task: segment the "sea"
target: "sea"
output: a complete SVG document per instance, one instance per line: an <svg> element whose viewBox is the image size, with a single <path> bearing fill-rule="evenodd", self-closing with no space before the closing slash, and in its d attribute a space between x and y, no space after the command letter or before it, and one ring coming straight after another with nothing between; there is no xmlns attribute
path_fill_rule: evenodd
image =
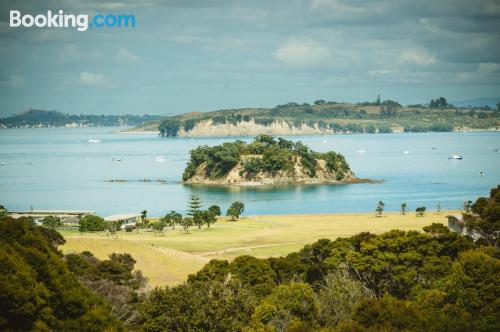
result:
<svg viewBox="0 0 500 332"><path fill-rule="evenodd" d="M401 203L406 202L411 210L424 205L428 210L461 209L465 201L489 195L490 189L500 184L500 132L403 133L381 134L358 134L319 136L291 136L286 138L295 141L301 141L314 150L322 152L333 150L344 155L357 177L382 181L377 183L334 185L307 185L264 187L219 187L184 185L180 181L191 150L200 145L215 145L234 140L252 141L252 137L174 138L163 138L151 133L132 134L118 133L121 128L100 127L96 128L46 128L0 129L0 204L12 211L43 210L86 210L105 216L121 213L139 213L146 209L149 216L162 216L172 210L185 213L190 194L197 193L206 207L216 203L225 211L232 202L238 200L245 204L246 215L341 213L374 212L378 202L383 200L386 211L399 211ZM448 159L453 155L461 155L461 160Z"/></svg>

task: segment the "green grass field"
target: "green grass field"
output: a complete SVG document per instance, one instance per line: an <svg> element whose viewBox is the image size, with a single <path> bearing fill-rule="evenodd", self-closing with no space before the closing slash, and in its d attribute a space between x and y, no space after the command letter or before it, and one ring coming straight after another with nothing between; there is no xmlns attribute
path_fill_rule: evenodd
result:
<svg viewBox="0 0 500 332"><path fill-rule="evenodd" d="M117 238L103 234L81 234L77 232L62 232L67 242L61 249L66 254L88 250L101 259L106 258L111 253L129 253L137 260L136 269L141 270L148 279L151 286L174 285L186 280L188 275L197 271L211 259L232 259L237 256L246 254L262 258L283 255L300 250L304 245L322 238L334 239L338 237L346 237L365 231L377 234L393 229L410 230L419 230L434 222L446 224L446 215L453 212L448 211L439 214L432 212L419 219L414 214L404 215L390 213L378 218L371 214L290 215L278 216L259 216L245 217L235 222L222 218L210 228L192 228L190 234L186 234L179 228L167 230L163 236L155 235L151 232L139 231L119 234Z"/></svg>

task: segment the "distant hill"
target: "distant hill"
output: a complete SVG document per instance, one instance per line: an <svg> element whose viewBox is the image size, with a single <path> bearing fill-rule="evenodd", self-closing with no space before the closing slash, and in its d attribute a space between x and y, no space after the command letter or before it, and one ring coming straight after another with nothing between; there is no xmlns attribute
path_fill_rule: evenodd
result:
<svg viewBox="0 0 500 332"><path fill-rule="evenodd" d="M481 97L479 98L471 99L467 100L455 101L451 102L452 105L454 105L458 107L484 107L485 105L493 109L495 109L497 104L500 103L500 97Z"/></svg>
<svg viewBox="0 0 500 332"><path fill-rule="evenodd" d="M352 133L424 132L429 131L440 132L458 130L496 130L500 128L500 112L490 109L476 108L472 109L455 107L446 102L445 98L439 98L432 102L437 106L432 108L424 105L412 105L404 106L392 100L352 104L348 103L341 103L318 100L311 104L306 103L300 104L293 102L271 108L253 108L231 109L202 113L189 113L166 117L160 121L155 121L129 130L132 131L158 131L162 136L171 137L252 136L261 134L272 135L314 135Z"/></svg>
<svg viewBox="0 0 500 332"><path fill-rule="evenodd" d="M152 115L90 115L82 114L78 115L70 114L65 114L54 110L50 111L34 109L33 109L8 117L0 119L0 127L8 128L31 127L82 127L105 126L137 126L160 119L162 116Z"/></svg>

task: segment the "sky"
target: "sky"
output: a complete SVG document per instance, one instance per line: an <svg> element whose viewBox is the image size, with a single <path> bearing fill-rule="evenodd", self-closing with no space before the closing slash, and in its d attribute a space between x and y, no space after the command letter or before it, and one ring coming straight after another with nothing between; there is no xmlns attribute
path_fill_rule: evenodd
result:
<svg viewBox="0 0 500 332"><path fill-rule="evenodd" d="M353 102L374 101L378 95L406 104L426 102L441 95L450 100L460 100L500 95L500 0L385 0L221 1L211 0L189 1L129 0L11 1L0 0L0 118L32 108L79 114L174 114L186 112L249 107L271 107L289 102L312 102L318 99ZM14 9L32 15L63 9L65 13L94 15L98 13L131 14L136 16L136 26L132 28L93 28L81 33L74 28L9 28L9 12Z"/></svg>

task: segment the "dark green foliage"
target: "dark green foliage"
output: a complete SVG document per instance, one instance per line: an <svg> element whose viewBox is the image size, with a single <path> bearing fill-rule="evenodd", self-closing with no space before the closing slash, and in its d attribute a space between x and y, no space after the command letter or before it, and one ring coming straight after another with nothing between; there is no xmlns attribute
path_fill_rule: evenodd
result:
<svg viewBox="0 0 500 332"><path fill-rule="evenodd" d="M474 232L480 235L479 242L490 245L500 246L500 185L490 191L490 198L482 197L477 199L475 203L471 205L464 215L465 225L470 232Z"/></svg>
<svg viewBox="0 0 500 332"><path fill-rule="evenodd" d="M48 228L55 229L59 227L63 226L63 224L60 218L53 216L48 216L44 218L43 217L42 224L43 226Z"/></svg>
<svg viewBox="0 0 500 332"><path fill-rule="evenodd" d="M210 212L214 215L216 216L220 216L221 214L221 210L219 206L217 205L213 205L209 207L208 210Z"/></svg>
<svg viewBox="0 0 500 332"><path fill-rule="evenodd" d="M248 324L255 305L255 300L252 294L236 280L232 280L223 283L219 281L205 282L193 282L170 288L156 289L151 292L149 299L145 306L145 322L142 330L147 332L160 331L215 331L226 332L241 331Z"/></svg>
<svg viewBox="0 0 500 332"><path fill-rule="evenodd" d="M275 175L279 172L291 175L294 171L294 162L298 158L310 177L316 176L317 159L322 159L326 161L328 171L335 171L337 180L342 180L350 169L344 157L340 154L334 152L320 153L312 151L305 145L300 142L293 142L280 138L276 139L267 135L258 135L250 145L240 141L228 143L213 147L201 146L191 151L191 157L183 175L183 181L189 180L194 175L197 168L205 163L204 175L212 179L224 176L242 160L243 172L247 178L251 178L260 172Z"/></svg>
<svg viewBox="0 0 500 332"><path fill-rule="evenodd" d="M107 227L105 222L104 219L98 216L94 215L86 215L80 220L79 225L79 231L82 232L95 232L102 231L106 230Z"/></svg>
<svg viewBox="0 0 500 332"><path fill-rule="evenodd" d="M202 204L201 198L196 194L192 194L188 203L188 212L187 214L192 217L195 216L196 213L200 211Z"/></svg>
<svg viewBox="0 0 500 332"><path fill-rule="evenodd" d="M65 257L67 266L78 278L85 286L101 296L111 305L112 312L125 324L128 330L133 329L137 329L142 321L139 307L144 300L135 290L145 286L146 281L140 270L131 273L136 261L128 254L111 254L108 260L100 260L95 257L89 252L84 252L80 254L70 254Z"/></svg>
<svg viewBox="0 0 500 332"><path fill-rule="evenodd" d="M163 120L160 125L159 127L160 133L161 136L172 137L176 137L181 126L181 122L179 120L171 118L166 118L168 119Z"/></svg>
<svg viewBox="0 0 500 332"><path fill-rule="evenodd" d="M243 213L244 209L244 203L243 203L239 201L234 201L236 202L233 202L227 211L227 216L230 216L232 220L234 220L238 219L241 214Z"/></svg>
<svg viewBox="0 0 500 332"><path fill-rule="evenodd" d="M0 287L0 330L9 331L30 331L34 330L43 331L77 331L113 331L120 330L120 326L112 315L108 306L94 294L80 284L76 278L67 268L60 253L51 243L56 238L50 229L35 226L26 220L16 220L3 217L0 221ZM46 234L50 234L50 238L46 238Z"/></svg>
<svg viewBox="0 0 500 332"><path fill-rule="evenodd" d="M433 99L432 98L429 104L430 109L431 108L438 108L443 109L448 108L453 106L449 104L448 103L445 97L438 97L440 98Z"/></svg>
<svg viewBox="0 0 500 332"><path fill-rule="evenodd" d="M83 114L66 114L56 111L49 111L43 110L31 109L26 112L9 117L0 119L0 124L10 128L30 126L38 126L40 125L48 127L59 126L76 123L81 125L90 126L121 126L125 125L130 126L138 126L147 122L160 120L161 116L155 115L133 115L129 114L121 115L105 115Z"/></svg>

